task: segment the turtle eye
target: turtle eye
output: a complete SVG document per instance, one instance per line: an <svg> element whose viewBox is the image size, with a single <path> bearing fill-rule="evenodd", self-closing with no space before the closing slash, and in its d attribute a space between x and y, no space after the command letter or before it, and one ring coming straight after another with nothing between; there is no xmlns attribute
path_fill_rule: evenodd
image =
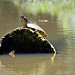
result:
<svg viewBox="0 0 75 75"><path fill-rule="evenodd" d="M24 18L24 16L21 16L21 18Z"/></svg>

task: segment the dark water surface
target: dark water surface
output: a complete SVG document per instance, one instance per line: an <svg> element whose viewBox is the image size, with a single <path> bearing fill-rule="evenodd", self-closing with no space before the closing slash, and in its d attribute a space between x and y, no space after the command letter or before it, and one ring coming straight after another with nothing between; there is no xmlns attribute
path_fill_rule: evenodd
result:
<svg viewBox="0 0 75 75"><path fill-rule="evenodd" d="M15 0L10 1L12 0L0 0L0 39L8 32L11 30L12 30L20 26L21 26L20 18L21 14L23 14L28 18L29 22L35 23L37 24L45 30L48 35L47 39L53 44L57 52L57 54L56 55L50 54L40 54L24 55L15 55L17 56L13 58L8 55L4 55L0 56L0 75L74 75L75 73L75 66L74 68L75 64L75 14L71 14L71 12L69 12L69 16L67 15L63 15L63 17L60 16L55 14L56 15L52 15L49 13L44 13L39 12L39 13L35 15L35 13L30 11L28 12L26 12L26 8L27 9L29 10L29 9L25 7L31 4L26 5L26 3L20 2L22 4L18 5L20 4L16 1L18 0L13 1ZM41 20L44 19L48 21L49 22L40 22L40 20ZM24 4L25 6L21 5ZM50 7L49 11L51 9ZM42 8L41 10L43 11ZM25 9L23 9L24 7ZM30 12L32 13L29 13Z"/></svg>

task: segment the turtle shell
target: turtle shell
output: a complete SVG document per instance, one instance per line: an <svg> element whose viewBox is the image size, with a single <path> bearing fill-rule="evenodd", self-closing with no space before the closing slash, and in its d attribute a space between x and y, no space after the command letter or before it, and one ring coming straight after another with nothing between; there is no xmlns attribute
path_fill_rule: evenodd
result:
<svg viewBox="0 0 75 75"><path fill-rule="evenodd" d="M28 22L27 27L33 29L33 30L37 30L43 37L47 37L47 34L46 33L42 28L35 24L31 24L29 23Z"/></svg>

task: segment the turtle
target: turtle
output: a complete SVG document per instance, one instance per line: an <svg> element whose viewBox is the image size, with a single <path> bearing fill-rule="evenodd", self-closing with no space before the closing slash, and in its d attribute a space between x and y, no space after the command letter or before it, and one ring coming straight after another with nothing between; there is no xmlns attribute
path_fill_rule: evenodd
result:
<svg viewBox="0 0 75 75"><path fill-rule="evenodd" d="M35 31L38 31L45 39L47 37L47 33L39 26L35 24L28 23L28 22L27 18L23 15L21 16L21 20L23 28L29 28Z"/></svg>

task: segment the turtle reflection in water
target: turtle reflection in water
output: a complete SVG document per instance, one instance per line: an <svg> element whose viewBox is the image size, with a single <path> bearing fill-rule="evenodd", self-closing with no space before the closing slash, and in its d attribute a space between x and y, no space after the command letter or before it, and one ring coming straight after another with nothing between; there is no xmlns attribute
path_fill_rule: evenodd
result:
<svg viewBox="0 0 75 75"><path fill-rule="evenodd" d="M20 54L35 53L55 53L56 52L55 49L51 43L44 38L48 36L47 35L44 30L37 25L33 24L29 24L26 22L28 22L26 18L23 16L21 16L21 21L23 26L15 29L5 35L4 38L3 37L1 41L0 54L8 54L8 52L10 56L11 54L11 56L15 54L16 52L16 54Z"/></svg>

